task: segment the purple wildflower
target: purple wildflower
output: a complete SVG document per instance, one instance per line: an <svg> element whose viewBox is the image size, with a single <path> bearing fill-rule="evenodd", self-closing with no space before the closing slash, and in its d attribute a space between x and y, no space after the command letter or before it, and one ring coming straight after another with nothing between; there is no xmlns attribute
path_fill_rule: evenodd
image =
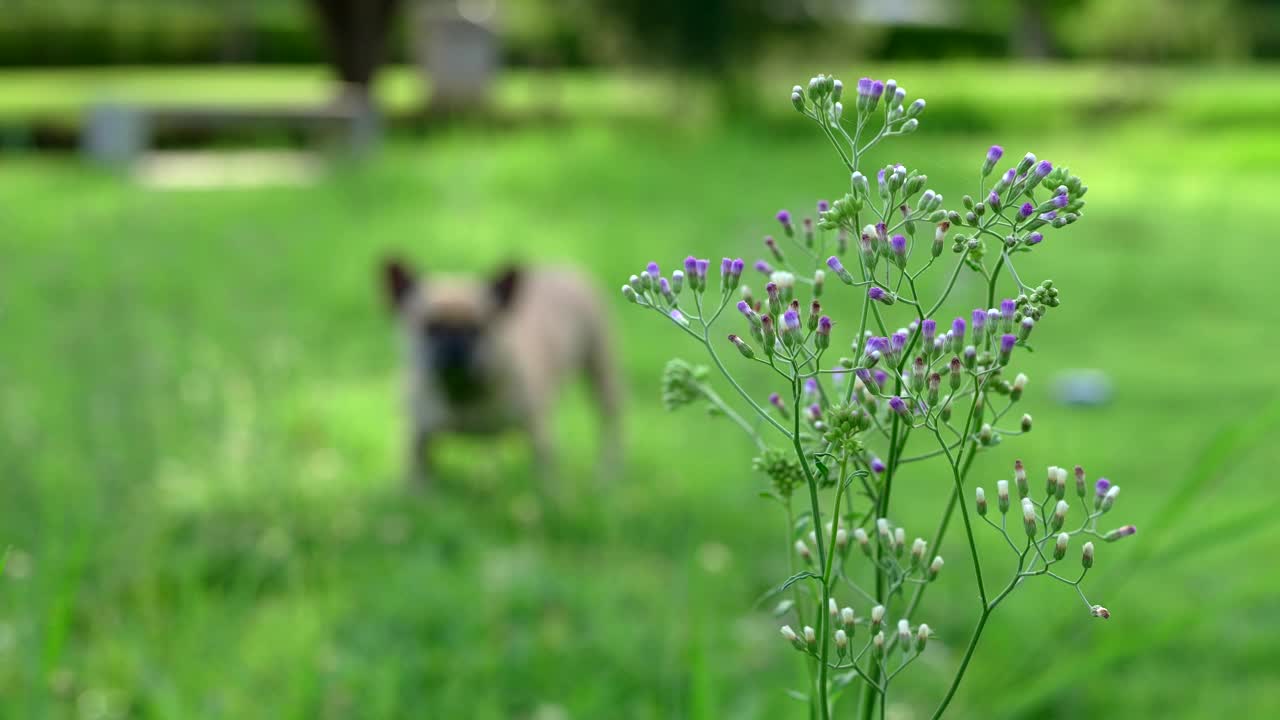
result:
<svg viewBox="0 0 1280 720"><path fill-rule="evenodd" d="M773 269L764 259L758 259L754 265L754 269L767 276L772 274Z"/></svg>
<svg viewBox="0 0 1280 720"><path fill-rule="evenodd" d="M821 335L829 335L832 328L832 319L828 316L824 315L819 318L818 324L817 333Z"/></svg>
<svg viewBox="0 0 1280 720"><path fill-rule="evenodd" d="M740 277L745 268L745 263L741 258L737 258L732 261L730 268L731 273L735 278Z"/></svg>
<svg viewBox="0 0 1280 720"><path fill-rule="evenodd" d="M727 276L731 275L732 260L726 257L721 260L720 271L722 276Z"/></svg>
<svg viewBox="0 0 1280 720"><path fill-rule="evenodd" d="M962 343L966 330L966 324L963 318L958 317L953 320L952 327L952 332L955 343Z"/></svg>
<svg viewBox="0 0 1280 720"><path fill-rule="evenodd" d="M1004 151L1000 145L992 145L987 152L986 158L986 162L993 166L995 164L1002 158Z"/></svg>
<svg viewBox="0 0 1280 720"><path fill-rule="evenodd" d="M896 354L901 353L905 348L908 338L908 333L900 330L892 334L890 338L890 346L893 353Z"/></svg>
<svg viewBox="0 0 1280 720"><path fill-rule="evenodd" d="M847 274L846 270L837 256L832 256L827 259L827 264L832 271L839 275Z"/></svg>
<svg viewBox="0 0 1280 720"><path fill-rule="evenodd" d="M1069 196L1065 193L1057 195L1052 199L1052 203L1057 209L1065 208L1069 203Z"/></svg>
<svg viewBox="0 0 1280 720"><path fill-rule="evenodd" d="M1046 160L1039 163L1035 166L1034 172L1036 176L1042 179L1052 172L1053 167L1051 162Z"/></svg>
<svg viewBox="0 0 1280 720"><path fill-rule="evenodd" d="M705 280L709 266L709 259L696 259L695 268L700 280Z"/></svg>
<svg viewBox="0 0 1280 720"><path fill-rule="evenodd" d="M986 326L987 318L987 312L983 309L979 308L972 311L972 324L975 333L981 333Z"/></svg>
<svg viewBox="0 0 1280 720"><path fill-rule="evenodd" d="M656 281L661 275L660 268L657 262L649 262L646 269L648 274Z"/></svg>
<svg viewBox="0 0 1280 720"><path fill-rule="evenodd" d="M859 78L857 85L857 92L860 96L869 97L871 93L873 80L867 77Z"/></svg>
<svg viewBox="0 0 1280 720"><path fill-rule="evenodd" d="M870 467L873 472L878 475L884 473L887 468L884 462L880 458L873 456L870 463Z"/></svg>
<svg viewBox="0 0 1280 720"><path fill-rule="evenodd" d="M1002 299L1000 305L1000 312L1003 318L1010 321L1013 319L1016 312L1017 306L1016 301L1012 299Z"/></svg>
<svg viewBox="0 0 1280 720"><path fill-rule="evenodd" d="M1051 210L1044 213L1039 216L1039 219L1046 222L1051 222L1057 218L1057 214L1056 210Z"/></svg>
<svg viewBox="0 0 1280 720"><path fill-rule="evenodd" d="M800 327L800 320L798 312L792 309L788 309L783 315L783 326L786 331L797 331Z"/></svg>
<svg viewBox="0 0 1280 720"><path fill-rule="evenodd" d="M1029 217L1033 214L1035 209L1033 205L1029 202L1022 205L1019 209L1019 213L1020 217L1024 219Z"/></svg>
<svg viewBox="0 0 1280 720"><path fill-rule="evenodd" d="M884 370L878 369L873 372L873 378L877 386L882 390L883 390L887 383L888 379L888 375Z"/></svg>
<svg viewBox="0 0 1280 720"><path fill-rule="evenodd" d="M921 324L921 332L926 341L931 342L935 338L937 326L936 321L930 318L931 319L925 319Z"/></svg>
<svg viewBox="0 0 1280 720"><path fill-rule="evenodd" d="M877 286L871 286L868 290L868 297L873 300L878 301L882 301L886 294L884 290Z"/></svg>
<svg viewBox="0 0 1280 720"><path fill-rule="evenodd" d="M1009 185L1013 183L1017 175L1015 168L1009 168L1003 176L1001 181L1003 185Z"/></svg>
<svg viewBox="0 0 1280 720"><path fill-rule="evenodd" d="M685 273L691 278L696 277L697 271L697 260L692 256L688 256L684 261Z"/></svg>
<svg viewBox="0 0 1280 720"><path fill-rule="evenodd" d="M891 248L894 254L900 257L905 256L907 248L907 239L902 234L895 234L890 241Z"/></svg>
<svg viewBox="0 0 1280 720"><path fill-rule="evenodd" d="M1100 499L1106 495L1111 486L1111 482L1107 478L1103 477L1097 480L1095 484L1095 489L1096 497Z"/></svg>
<svg viewBox="0 0 1280 720"><path fill-rule="evenodd" d="M1003 354L1007 354L1011 352L1017 341L1016 335L1010 334L1005 334L1001 336L1000 343L1000 352Z"/></svg>
<svg viewBox="0 0 1280 720"><path fill-rule="evenodd" d="M777 392L774 392L769 395L768 399L769 403L780 410L785 412L786 408L780 396Z"/></svg>
<svg viewBox="0 0 1280 720"><path fill-rule="evenodd" d="M909 415L909 411L905 402L901 397L895 395L890 398L889 403L891 409L898 414L905 417Z"/></svg>
<svg viewBox="0 0 1280 720"><path fill-rule="evenodd" d="M807 395L815 395L818 391L818 384L816 378L807 378L804 384L804 393Z"/></svg>
<svg viewBox="0 0 1280 720"><path fill-rule="evenodd" d="M821 419L822 415L821 406L816 403L810 405L808 409L810 416L813 421L817 421Z"/></svg>
<svg viewBox="0 0 1280 720"><path fill-rule="evenodd" d="M825 200L819 200L817 203L817 210L820 214L828 211L831 205Z"/></svg>
<svg viewBox="0 0 1280 720"><path fill-rule="evenodd" d="M1043 240L1043 235L1039 232L1032 232L1027 236L1025 241L1027 245L1035 245L1039 243Z"/></svg>
<svg viewBox="0 0 1280 720"><path fill-rule="evenodd" d="M791 225L791 217L790 212L784 209L777 212L776 217L777 220L783 227Z"/></svg>

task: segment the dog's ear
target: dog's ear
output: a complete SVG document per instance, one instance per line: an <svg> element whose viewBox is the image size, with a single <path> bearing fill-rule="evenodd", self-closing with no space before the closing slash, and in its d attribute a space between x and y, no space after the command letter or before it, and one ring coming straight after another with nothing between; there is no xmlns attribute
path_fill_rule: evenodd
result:
<svg viewBox="0 0 1280 720"><path fill-rule="evenodd" d="M504 310L510 307L519 291L522 280L523 271L519 266L509 265L500 270L493 279L491 286L498 308Z"/></svg>
<svg viewBox="0 0 1280 720"><path fill-rule="evenodd" d="M398 311L411 293L418 281L407 265L397 258L389 258L383 262L383 283L389 305L393 311Z"/></svg>

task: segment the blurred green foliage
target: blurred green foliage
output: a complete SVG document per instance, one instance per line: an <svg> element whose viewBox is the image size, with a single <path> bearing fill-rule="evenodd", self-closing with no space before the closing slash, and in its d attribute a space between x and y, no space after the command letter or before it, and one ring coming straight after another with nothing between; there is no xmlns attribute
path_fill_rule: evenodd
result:
<svg viewBox="0 0 1280 720"><path fill-rule="evenodd" d="M802 710L782 689L802 682L769 614L751 602L786 574L782 521L757 493L768 481L750 470L751 445L693 409L662 411L657 378L670 356L703 361L667 327L627 313L613 288L652 258L668 267L689 252L748 256L783 205L800 214L845 186L844 174L784 101L797 75L763 81L776 114L718 124L669 114L676 96L693 115L714 96L625 76L573 76L561 98L575 122L507 129L453 127L422 141L397 138L375 162L303 188L161 192L54 157L9 159L1 175L0 406L0 547L12 545L0 585L0 717L9 718L550 718L790 718ZM1084 616L1058 586L1032 585L1002 609L957 700L958 718L1277 717L1275 579L1266 560L1280 550L1273 486L1280 369L1265 360L1280 313L1268 272L1280 259L1270 228L1277 163L1275 84L1269 70L1166 71L969 64L893 66L892 75L931 103L911 146L886 146L868 161L927 168L933 186L952 197L970 187L988 144L1068 163L1091 182L1089 216L1064 240L1051 239L1019 269L1032 279L1053 277L1065 300L1027 362L1036 432L979 460L974 475L985 483L1007 475L1015 455L1035 466L1080 464L1125 486L1124 515L1142 528L1137 539L1099 548L1096 595L1115 615L1107 624ZM374 278L377 259L401 248L428 270L483 271L507 256L584 265L613 303L629 393L630 459L624 482L600 489L590 477L594 420L584 393L572 393L558 418L567 469L551 488L528 476L528 450L516 441L447 443L440 486L428 497L407 496L400 485L395 351ZM950 666L970 627L972 577L949 562L924 617L938 631L927 660ZM1106 367L1117 389L1114 405L1090 410L1055 407L1051 373L1065 367ZM924 462L903 486L902 523L912 532L948 498L946 472ZM310 93L315 74L241 74L211 93ZM933 706L946 673L910 672L892 715L917 718ZM2 75L26 108L68 103L49 75ZM167 72L138 80L147 92L198 91L213 76ZM499 94L510 108L539 99L516 75ZM836 285L827 291L840 343L849 340ZM980 539L994 558L1003 548L989 533Z"/></svg>
<svg viewBox="0 0 1280 720"><path fill-rule="evenodd" d="M777 56L806 57L827 47L845 56L906 58L993 57L1044 50L1059 57L1175 60L1280 56L1280 5L1268 0L984 0L926 5L904 22L894 23L875 17L844 15L857 4L771 2L767 0L511 0L498 4L497 25L508 64L578 66L620 63L673 66L725 72ZM7 0L0 14L0 65L56 65L242 62L293 63L323 61L326 49L306 1L296 0ZM390 56L397 61L409 58L407 15L397 25ZM1044 49L1025 42L1028 35L1044 34ZM930 9L949 12L945 18L931 18Z"/></svg>

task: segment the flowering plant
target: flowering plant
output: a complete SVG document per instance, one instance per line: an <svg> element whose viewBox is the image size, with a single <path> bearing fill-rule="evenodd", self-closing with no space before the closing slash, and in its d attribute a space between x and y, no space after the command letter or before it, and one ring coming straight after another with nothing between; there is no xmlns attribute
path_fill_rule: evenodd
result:
<svg viewBox="0 0 1280 720"><path fill-rule="evenodd" d="M663 375L663 399L669 409L702 401L740 427L759 448L754 466L772 482L765 494L786 510L791 576L775 588L784 639L803 657L811 684L804 695L813 717L830 718L846 689L861 688L857 708L864 719L885 708L892 681L924 652L932 631L916 617L927 588L939 577L944 559L929 552L940 545L958 508L977 587L978 619L947 691L932 717L940 717L951 702L993 611L1024 582L1041 576L1070 587L1093 617L1108 618L1110 612L1088 599L1081 584L1095 561L1095 540L1110 542L1135 534L1133 525L1102 532L1097 524L1114 506L1120 488L1103 478L1090 485L1082 468L1048 467L1043 494L1034 494L1022 461L1014 462L1013 483L996 481L994 511L985 487L966 487L975 456L1033 428L1026 413L1010 427L1007 418L1026 390L1027 375L1013 372L1019 350L1029 350L1033 332L1059 305L1059 289L1049 280L1028 286L1015 270L1018 256L1040 249L1046 233L1079 221L1087 188L1077 176L1029 153L989 183L1004 150L992 145L982 162L977 199L964 195L961 209L944 209L944 196L926 187L928 177L896 163L877 170L874 183L858 169L866 152L884 140L915 132L926 104L922 98L905 105L906 92L893 81L859 80L853 113L844 114L842 81L820 74L791 92L791 102L831 143L849 176L849 188L837 201L817 203L817 222L805 217L798 225L785 209L776 215L787 249L771 236L763 239L770 258L753 263L765 282L762 298L741 281L747 265L742 259L722 259L717 287L712 284L709 261L691 256L668 277L653 262L621 288L627 300L662 317L705 349L711 362L750 411L745 417L712 388L709 369L672 359ZM912 464L939 456L948 462L953 487L931 539L907 540L906 529L891 522L893 489ZM726 337L744 362L765 367L783 386L761 404L721 359L713 326L732 305L739 331ZM834 322L822 309L829 274L856 291L858 318L849 356L831 360ZM1016 563L1011 577L989 587L974 534L983 523L1002 536ZM985 304L942 325L938 319L965 271L980 276ZM956 259L937 298L925 300L917 284L943 257L948 239ZM1066 570L1069 546L1079 539L1079 570ZM916 438L931 444L929 449L907 452ZM1013 296L997 299L1003 287Z"/></svg>

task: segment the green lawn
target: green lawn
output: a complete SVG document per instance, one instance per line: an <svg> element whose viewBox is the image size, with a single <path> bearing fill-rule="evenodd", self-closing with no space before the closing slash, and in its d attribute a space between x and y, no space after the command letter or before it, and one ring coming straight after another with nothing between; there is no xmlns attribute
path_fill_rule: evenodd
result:
<svg viewBox="0 0 1280 720"><path fill-rule="evenodd" d="M779 206L799 212L844 187L845 175L819 138L785 115L737 124L595 119L551 128L450 130L421 141L395 140L376 161L303 189L158 193L62 159L8 158L0 172L0 468L0 547L12 545L0 592L0 717L773 718L804 714L784 689L802 686L802 670L754 599L786 575L783 518L756 494L765 481L750 471L751 444L694 409L664 414L656 385L662 361L698 352L656 319L626 306L613 289L652 258L671 268L684 254L754 256ZM1101 548L1090 594L1113 611L1109 623L1088 618L1066 587L1031 584L1000 609L954 706L957 717L1269 717L1280 715L1275 574L1277 497L1272 489L1280 378L1266 333L1278 327L1274 204L1280 149L1274 71L1205 74L1127 71L1133 93L1162 100L1103 115L1089 101L1102 73L1056 68L1000 72L1018 83L989 89L1011 112L947 113L951 96L981 110L985 88L966 66L948 71L910 67L894 73L905 86L939 88L912 142L886 144L870 160L920 166L949 199L968 191L989 143L1067 163L1091 186L1085 221L1050 239L1018 269L1035 282L1052 276L1065 298L1025 362L1036 431L980 457L973 476L988 487L1021 456L1034 468L1078 463L1125 486L1116 516L1139 524L1137 538ZM411 498L399 484L395 352L374 276L378 258L400 248L427 268L481 270L506 257L574 262L590 269L612 301L629 388L627 477L602 489L588 475L595 439L585 394L575 390L559 419L566 467L553 502L530 477L522 443L451 442L434 494ZM973 585L958 534L941 551L950 560L921 617L938 632L923 663L904 675L890 717L925 718L941 695L974 619ZM921 463L900 482L895 511L911 533L927 534L951 486L943 464ZM1050 387L1058 369L1105 367L1116 385L1114 403L1094 410L1056 407ZM1000 538L980 533L991 577L1006 578ZM847 344L853 319L837 309L836 345ZM973 307L978 287L966 283L950 312ZM1065 123L1036 111L1038 101L1076 113ZM854 306L852 292L833 286L828 304Z"/></svg>

